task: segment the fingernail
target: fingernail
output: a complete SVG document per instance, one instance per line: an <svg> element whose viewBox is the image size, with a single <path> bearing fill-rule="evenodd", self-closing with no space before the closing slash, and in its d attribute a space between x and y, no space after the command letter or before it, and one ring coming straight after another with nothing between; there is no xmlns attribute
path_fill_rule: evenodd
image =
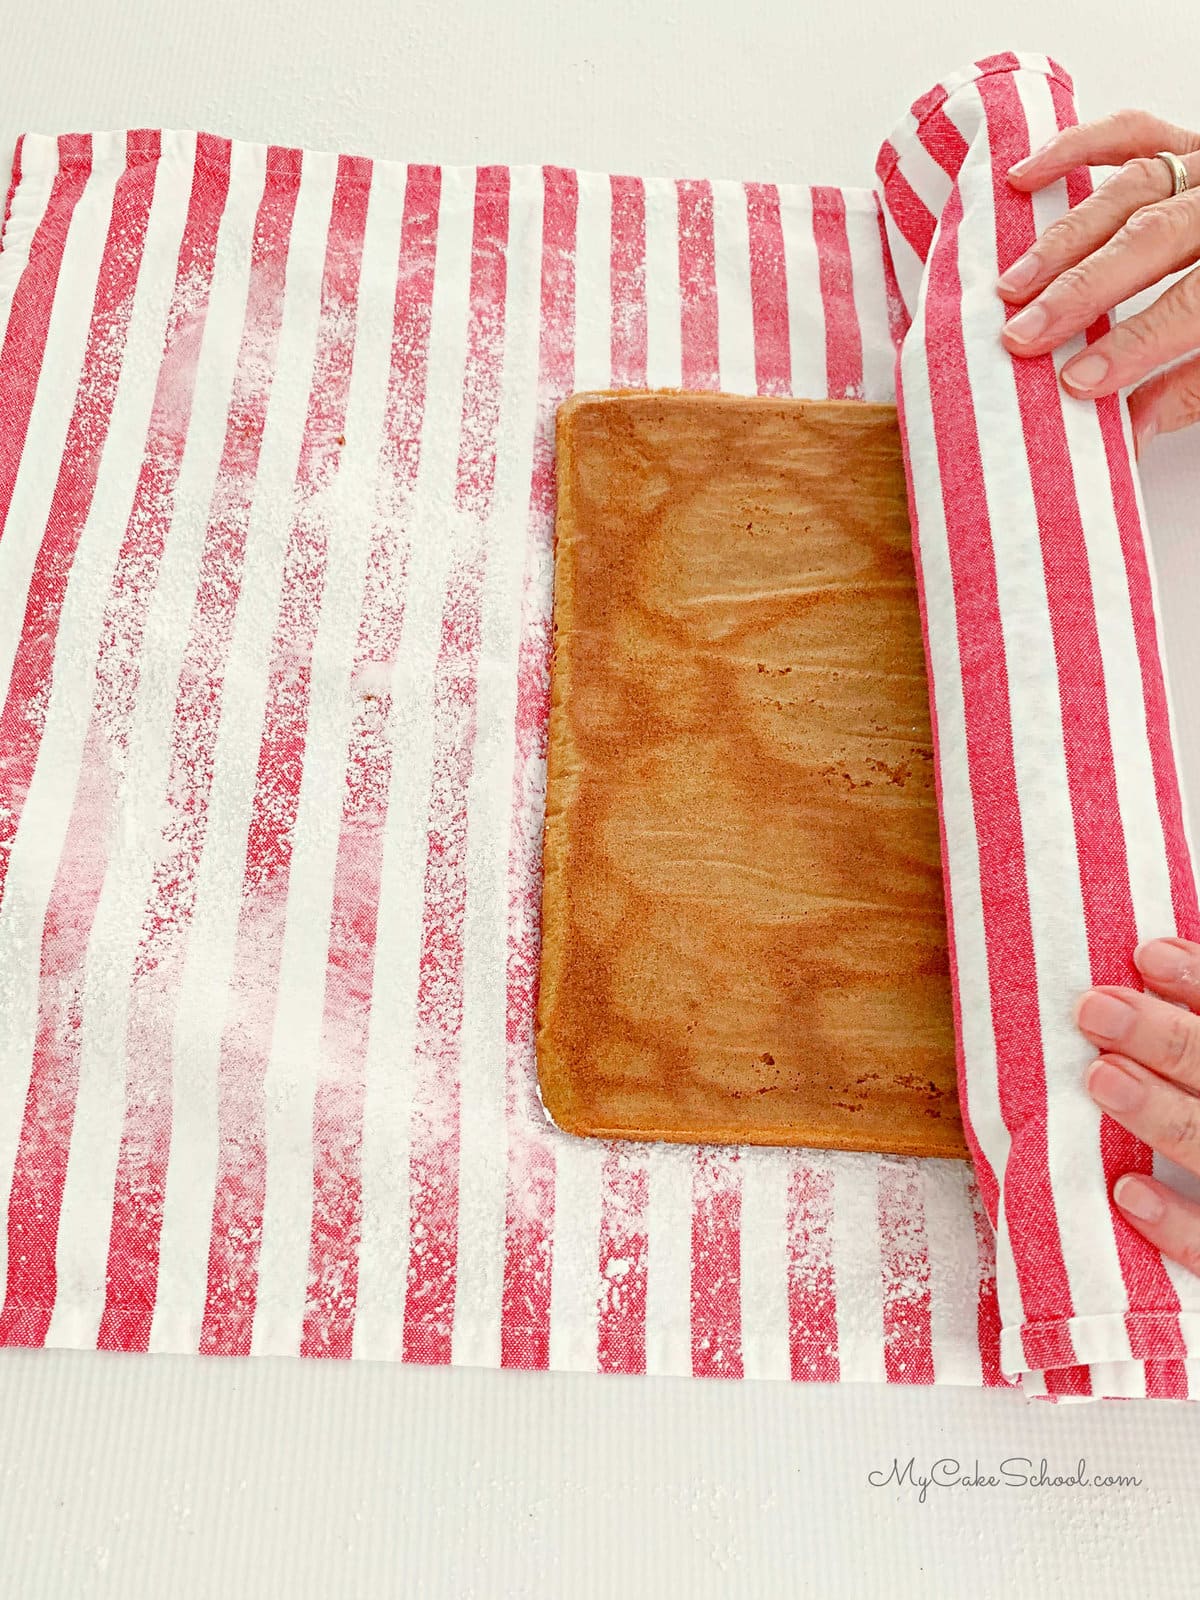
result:
<svg viewBox="0 0 1200 1600"><path fill-rule="evenodd" d="M1135 963L1144 976L1153 982L1161 984L1175 984L1187 977L1189 965L1187 956L1179 945L1168 939L1159 939L1144 943L1137 948L1134 954Z"/></svg>
<svg viewBox="0 0 1200 1600"><path fill-rule="evenodd" d="M1160 1220L1165 1212L1165 1206L1156 1191L1134 1176L1127 1175L1119 1179L1114 1187L1114 1199L1121 1209L1141 1220L1151 1223Z"/></svg>
<svg viewBox="0 0 1200 1600"><path fill-rule="evenodd" d="M1033 281L1037 276L1040 265L1036 253L1031 250L1013 262L998 280L1000 288L1008 290L1019 290Z"/></svg>
<svg viewBox="0 0 1200 1600"><path fill-rule="evenodd" d="M1052 141L1047 141L1027 156L1014 163L1008 170L1010 174L1021 174L1033 166L1049 146Z"/></svg>
<svg viewBox="0 0 1200 1600"><path fill-rule="evenodd" d="M1077 1026L1090 1038L1101 1043L1119 1043L1134 1020L1134 1008L1127 1002L1109 993L1093 990L1085 993L1078 1006L1076 1016Z"/></svg>
<svg viewBox="0 0 1200 1600"><path fill-rule="evenodd" d="M1116 1113L1127 1113L1136 1109L1143 1099L1144 1087L1126 1068L1111 1058L1101 1057L1091 1063L1085 1077L1085 1088L1093 1100L1104 1109Z"/></svg>
<svg viewBox="0 0 1200 1600"><path fill-rule="evenodd" d="M1089 353L1079 357L1064 367L1062 375L1065 383L1074 390L1087 392L1095 388L1102 382L1109 370L1109 361L1104 357L1096 353Z"/></svg>
<svg viewBox="0 0 1200 1600"><path fill-rule="evenodd" d="M1015 341L1024 343L1035 339L1047 326L1050 319L1049 314L1045 307L1038 303L1025 308L1007 322L1005 331Z"/></svg>

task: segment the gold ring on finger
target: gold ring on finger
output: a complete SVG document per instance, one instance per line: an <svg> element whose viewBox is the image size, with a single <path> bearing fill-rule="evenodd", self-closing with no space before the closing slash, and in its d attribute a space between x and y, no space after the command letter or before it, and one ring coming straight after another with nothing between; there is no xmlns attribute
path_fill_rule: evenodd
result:
<svg viewBox="0 0 1200 1600"><path fill-rule="evenodd" d="M1178 155L1169 151L1161 151L1156 153L1158 159L1164 163L1171 177L1172 183L1171 197L1176 197L1184 193L1189 187L1188 173L1184 163Z"/></svg>

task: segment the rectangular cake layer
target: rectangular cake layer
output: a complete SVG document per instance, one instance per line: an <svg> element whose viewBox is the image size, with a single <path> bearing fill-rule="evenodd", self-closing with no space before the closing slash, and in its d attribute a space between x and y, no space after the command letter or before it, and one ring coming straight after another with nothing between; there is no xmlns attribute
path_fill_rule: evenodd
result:
<svg viewBox="0 0 1200 1600"><path fill-rule="evenodd" d="M550 728L538 1054L541 1095L556 1124L577 1134L693 1142L790 1144L962 1157L929 710L898 427L892 406L673 393L576 394L559 411L554 663Z"/></svg>

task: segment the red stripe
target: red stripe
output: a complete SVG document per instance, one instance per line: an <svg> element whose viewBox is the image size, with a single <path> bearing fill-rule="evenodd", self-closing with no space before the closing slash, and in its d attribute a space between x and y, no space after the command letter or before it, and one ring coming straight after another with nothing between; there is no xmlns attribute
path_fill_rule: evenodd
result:
<svg viewBox="0 0 1200 1600"><path fill-rule="evenodd" d="M646 1372L646 1323L649 1247L647 1220L650 1176L644 1156L636 1145L612 1143L607 1148L601 1175L602 1203L599 1245L600 1296L597 1335L597 1362L599 1371L638 1374Z"/></svg>
<svg viewBox="0 0 1200 1600"><path fill-rule="evenodd" d="M19 135L14 147L11 176L6 195L2 224L0 222L0 254L3 250L5 237L11 216L16 192L22 180L22 168L21 163L24 139L24 135Z"/></svg>
<svg viewBox="0 0 1200 1600"><path fill-rule="evenodd" d="M691 1310L692 1368L694 1376L741 1378L743 1374L741 1315L741 1182L737 1151L697 1150L693 1167Z"/></svg>
<svg viewBox="0 0 1200 1600"><path fill-rule="evenodd" d="M1007 673L990 523L961 322L962 293L957 244L963 204L957 186L951 195L927 270L925 344L938 369L930 393L955 599L970 784L977 823L980 883L988 961L1001 1114L1011 1140L1006 1211L1018 1276L1032 1315L1070 1316L1071 1300L1048 1169L1045 1074L1022 828L1015 774Z"/></svg>
<svg viewBox="0 0 1200 1600"><path fill-rule="evenodd" d="M99 642L96 689L68 834L47 914L47 925L56 927L61 961L54 986L39 995L40 1028L57 1041L55 1073L77 1079L80 1032L61 1026L66 1008L82 1006L85 956L118 824L117 803L141 676L140 665L145 626L172 517L174 494L187 436L198 355L208 308L208 287L229 181L230 143L200 136L142 465L111 586ZM105 1309L99 1332L99 1347L145 1347L154 1296L155 1237L148 1282L144 1265L147 1249L136 1219L161 1193L159 1187L170 1123L169 1099L159 1100L131 1075L126 1087L127 1117L116 1175ZM138 1134L130 1136L135 1107L140 1114Z"/></svg>
<svg viewBox="0 0 1200 1600"><path fill-rule="evenodd" d="M749 183L745 186L748 220L750 280L755 350L756 387L760 394L783 396L790 395L792 378L785 252L778 191L774 185Z"/></svg>
<svg viewBox="0 0 1200 1600"><path fill-rule="evenodd" d="M90 508L119 378L157 174L157 136L128 136L126 168L117 181L97 281L85 351L44 536L35 563L10 690L0 722L0 748L5 754L0 782L7 837L0 841L0 886L40 745L60 617L70 571ZM55 1251L78 1084L79 986L71 982L78 961L76 910L89 922L100 887L102 866L89 852L87 835L111 803L111 778L92 740L88 755L104 775L81 781L82 813L67 834L43 929L39 987L39 1013L29 1087L10 1191L7 1295L0 1317L0 1344L43 1343L56 1296ZM39 326L31 346L40 361L62 245L58 234L45 242L51 258L36 273L47 298L25 308ZM18 420L26 421L20 379L28 378L30 402L37 374L17 364ZM60 200L59 227L64 234L75 194L68 203ZM80 150L81 185L90 169L88 153Z"/></svg>
<svg viewBox="0 0 1200 1600"><path fill-rule="evenodd" d="M934 1380L932 1349L930 1267L920 1176L913 1166L885 1160L880 1163L877 1195L881 1257L885 1372L889 1383L932 1384Z"/></svg>
<svg viewBox="0 0 1200 1600"><path fill-rule="evenodd" d="M451 1359L457 1264L460 1066L467 855L467 793L473 764L483 579L486 560L483 525L492 505L503 359L509 207L509 170L481 167L477 175L470 281L470 312L456 488L456 509L479 520L475 546L456 562L449 581L434 686L434 749L425 876L410 1151L410 1245L403 1339L404 1360L446 1363Z"/></svg>
<svg viewBox="0 0 1200 1600"><path fill-rule="evenodd" d="M900 157L894 146L885 140L876 163L876 171L886 200L888 216L923 263L927 258L938 221L929 208L912 188L900 167Z"/></svg>
<svg viewBox="0 0 1200 1600"><path fill-rule="evenodd" d="M1189 1385L1186 1363L1182 1360L1147 1359L1145 1365L1147 1398L1160 1398L1189 1399Z"/></svg>
<svg viewBox="0 0 1200 1600"><path fill-rule="evenodd" d="M1090 1369L1087 1365L1070 1365L1062 1364L1050 1368L1043 1373L1048 1393L1052 1398L1075 1397L1090 1397L1093 1393Z"/></svg>
<svg viewBox="0 0 1200 1600"><path fill-rule="evenodd" d="M1023 1355L1029 1370L1048 1372L1054 1369L1066 1370L1072 1368L1077 1359L1069 1328L1065 1319L1060 1316L1051 1316L1050 1320L1040 1323L1026 1322L1021 1329Z"/></svg>
<svg viewBox="0 0 1200 1600"><path fill-rule="evenodd" d="M949 96L945 84L939 83L913 102L910 108L910 113L919 127L923 120L944 105Z"/></svg>
<svg viewBox="0 0 1200 1600"><path fill-rule="evenodd" d="M314 1169L308 1291L301 1348L302 1355L347 1357L352 1354L362 1225L361 1142L384 840L394 755L392 736L394 666L403 624L403 592L409 550L400 544L409 529L393 515L375 519L353 669L354 717L347 746L340 832L335 865L320 1058L313 1119ZM416 488L421 448L442 175L439 168L409 167L405 193L382 458L387 507L405 504Z"/></svg>
<svg viewBox="0 0 1200 1600"><path fill-rule="evenodd" d="M789 1174L787 1213L787 1268L791 1377L799 1381L838 1382L841 1374L838 1355L837 1302L833 1241L835 1202L833 1172L812 1168L797 1157Z"/></svg>
<svg viewBox="0 0 1200 1600"><path fill-rule="evenodd" d="M534 1054L534 1024L540 940L541 846L540 812L534 800L545 760L549 704L550 620L543 595L543 575L552 562L555 501L554 436L556 407L572 389L574 377L575 261L578 188L575 173L550 167L544 170L538 389L521 637L518 662L513 807L508 866L509 905L506 986L506 1215L501 1320L501 1365L532 1369L548 1367L555 1174L554 1150L538 1103Z"/></svg>
<svg viewBox="0 0 1200 1600"><path fill-rule="evenodd" d="M951 873L951 859L945 820L942 747L936 679L930 641L928 606L921 551L919 508L914 483L902 380L902 365L898 357L895 370L898 419L906 477L919 614L929 688L931 736L942 870L956 1055L956 1073L962 1118L975 1170L988 1205L988 1214L994 1226L998 1216L999 1188L989 1160L979 1142L970 1117L970 1084L966 1072L963 1045L962 1006Z"/></svg>
<svg viewBox="0 0 1200 1600"><path fill-rule="evenodd" d="M825 325L827 388L829 398L861 398L863 385L863 361L861 332L854 298L852 266L846 220L845 199L840 189L815 186L812 190L812 225L818 257L819 279Z"/></svg>
<svg viewBox="0 0 1200 1600"><path fill-rule="evenodd" d="M684 390L714 391L719 389L718 313L716 281L713 200L711 185L706 181L677 181L680 290L681 304L681 382Z"/></svg>
<svg viewBox="0 0 1200 1600"><path fill-rule="evenodd" d="M614 388L644 388L647 382L648 338L646 287L645 191L642 179L613 176L611 180L611 241L610 295L611 301L611 383Z"/></svg>
<svg viewBox="0 0 1200 1600"><path fill-rule="evenodd" d="M911 319L898 284L881 200L877 194L875 198L878 228L883 265L887 314L889 333L897 355L897 388L899 388L899 375L898 368L900 348L907 334ZM906 436L902 428L902 439L906 442Z"/></svg>
<svg viewBox="0 0 1200 1600"><path fill-rule="evenodd" d="M171 1061L174 1010L187 939L194 913L197 870L207 835L208 809L227 658L240 591L250 503L257 470L281 321L285 263L299 177L299 154L275 149L268 152L266 180L251 245L251 278L219 472L205 535L187 642L176 693L167 795L172 815L159 840L158 859L135 965L127 1037L129 1058L142 1057L152 1072ZM208 1295L200 1340L204 1350L249 1349L249 1327L242 1342L234 1331L239 1321L238 1276L244 1252L258 1247L238 1231L242 1153L249 1156L259 1135L248 1093L240 1104L240 1088L222 1075L219 1082L218 1171L208 1269Z"/></svg>
<svg viewBox="0 0 1200 1600"><path fill-rule="evenodd" d="M649 1173L644 1154L636 1145L614 1142L608 1146L601 1171L601 1212L598 1259L600 1290L597 1333L597 1361L600 1371L642 1373L646 1370L646 1331ZM644 189L640 180L613 179L611 238L611 269L612 383L615 388L646 386L647 334Z"/></svg>
<svg viewBox="0 0 1200 1600"><path fill-rule="evenodd" d="M956 1057L956 1073L963 1126L971 1156L977 1189L972 1192L980 1273L977 1295L977 1327L984 1385L1007 1386L1000 1367L1000 1340L1001 1326L995 1268L995 1230L999 1215L999 1186L991 1163L981 1145L973 1123L963 1044L962 1003L943 791L942 760L936 684L930 645L928 609L920 548L919 525L901 378L900 346L897 342L896 393L913 537L919 613L930 693L931 726L940 851L942 861ZM898 331L893 323L893 340Z"/></svg>
<svg viewBox="0 0 1200 1600"><path fill-rule="evenodd" d="M1138 937L1119 802L1098 628L1086 540L1074 485L1057 373L1051 357L1012 363L1030 467L1056 661L1066 764L1093 984L1140 983L1132 959ZM980 82L988 123L1001 271L1036 239L1032 200L1007 182L1008 167L1028 153L1030 141L1020 98L1012 76L993 75ZM1117 1251L1130 1305L1177 1312L1180 1301L1159 1253L1113 1212ZM1123 1172L1152 1170L1151 1148L1105 1116L1099 1134L1107 1190ZM1159 1334L1153 1350L1134 1348L1134 1356L1181 1357L1187 1352L1177 1323L1173 1335Z"/></svg>
<svg viewBox="0 0 1200 1600"><path fill-rule="evenodd" d="M931 157L952 179L956 178L966 158L968 147L961 133L949 118L941 106L930 111L921 123L919 130L919 141Z"/></svg>
<svg viewBox="0 0 1200 1600"><path fill-rule="evenodd" d="M0 430L0 538L6 525L39 378L61 262L74 210L91 174L92 152L88 135L59 139L59 164L44 211L33 236L26 265L14 289L0 355L0 371L3 375L4 425ZM16 167L7 201L10 210L18 177Z"/></svg>
<svg viewBox="0 0 1200 1600"><path fill-rule="evenodd" d="M471 270L470 313L455 499L459 509L483 519L490 513L493 496L503 363L510 179L507 167L480 167L477 178Z"/></svg>
<svg viewBox="0 0 1200 1600"><path fill-rule="evenodd" d="M75 454L65 453L54 495L54 506L36 559L21 634L0 718L0 887L2 902L11 854L38 751L44 715L44 692L52 665L55 630L70 561L82 524L80 501L89 496L99 457L79 456L80 400L77 396L68 437L74 440ZM3 402L0 414L0 539L5 533L42 366L62 258L75 207L91 175L92 155L89 137L59 139L59 165L44 212L31 241L28 259L14 290L0 356ZM98 286L84 366L96 363L95 339L99 318L108 321ZM113 283L115 270L110 250L118 225L114 211L102 270ZM92 417L103 438L108 422L102 410ZM58 520L74 512L78 525Z"/></svg>
<svg viewBox="0 0 1200 1600"><path fill-rule="evenodd" d="M975 1227L978 1265L977 1328L983 1385L989 1387L1010 1387L1009 1380L1004 1377L1000 1364L1001 1320L998 1299L995 1252L995 1228L986 1211L980 1189L972 1185L971 1204Z"/></svg>
<svg viewBox="0 0 1200 1600"><path fill-rule="evenodd" d="M975 64L980 79L999 74L1004 75L1021 70L1021 64L1016 52L1000 52L991 56L980 58Z"/></svg>

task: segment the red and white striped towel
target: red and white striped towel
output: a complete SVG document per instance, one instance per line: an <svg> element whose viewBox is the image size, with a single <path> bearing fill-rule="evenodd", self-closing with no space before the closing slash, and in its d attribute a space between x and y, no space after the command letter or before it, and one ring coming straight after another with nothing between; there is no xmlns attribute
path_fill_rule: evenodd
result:
<svg viewBox="0 0 1200 1600"><path fill-rule="evenodd" d="M1108 1199L1114 1179L1127 1170L1153 1170L1170 1181L1171 1167L1093 1107L1080 1082L1093 1052L1072 1024L1073 1001L1092 983L1138 984L1131 956L1139 939L1175 931L1195 939L1200 923L1173 745L1142 515L1125 406L1116 396L1091 405L1064 396L1056 371L1085 341L1036 361L1013 362L998 343L1005 316L994 282L1043 227L1089 191L1085 170L1032 200L1006 183L1009 166L1076 119L1069 77L1046 58L1002 56L983 61L918 101L878 163L893 260L914 321L900 349L900 382L914 530L923 594L955 976L961 1092L979 1184L996 1229L1002 1366L1032 1393L1185 1396L1200 1383L1200 1279L1165 1261L1124 1222Z"/></svg>
<svg viewBox="0 0 1200 1600"><path fill-rule="evenodd" d="M648 385L889 399L906 316L874 191L603 177L553 168L411 168L180 133L25 138L19 150L0 252L0 1022L0 1342L223 1353L271 1352L612 1371L1002 1384L992 1230L967 1164L777 1150L704 1151L581 1142L548 1127L536 1097L532 1045L551 571L553 409L572 388ZM954 671L934 661L970 1101L989 1205L1004 1184L1010 1222L1019 1169L988 1143L973 1031L992 1018L965 909L990 880L957 850L973 750L949 728ZM933 594L930 452L911 449L933 649L947 637ZM897 169L935 213L948 199L913 171L927 123ZM905 342L906 404L919 411L916 340ZM908 303L926 268L896 247ZM1068 938L1086 925L1066 906Z"/></svg>

